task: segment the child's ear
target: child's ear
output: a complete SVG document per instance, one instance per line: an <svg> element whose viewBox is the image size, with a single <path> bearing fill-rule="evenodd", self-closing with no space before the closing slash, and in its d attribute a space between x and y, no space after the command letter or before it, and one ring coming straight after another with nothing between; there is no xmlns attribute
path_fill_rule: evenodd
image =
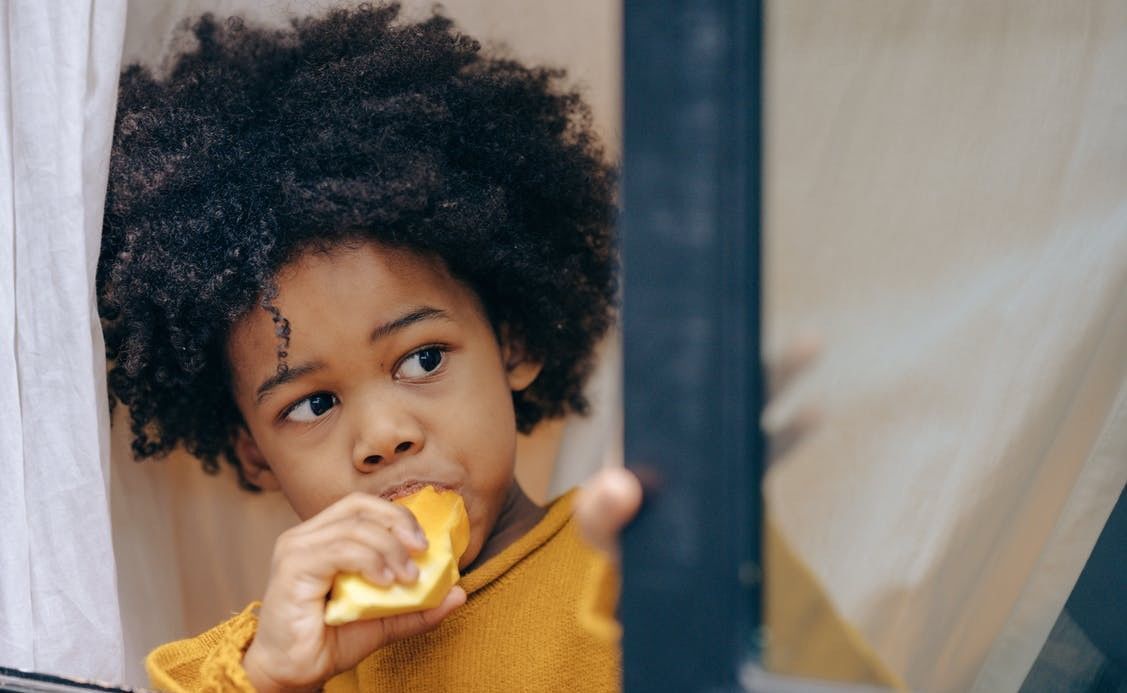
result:
<svg viewBox="0 0 1127 693"><path fill-rule="evenodd" d="M235 441L235 452L240 462L245 479L264 491L276 491L281 489L276 477L248 430L244 426L240 426Z"/></svg>
<svg viewBox="0 0 1127 693"><path fill-rule="evenodd" d="M529 357L524 347L523 340L511 338L511 331L505 325L501 331L501 349L509 386L512 391L522 391L531 385L542 370L543 363Z"/></svg>

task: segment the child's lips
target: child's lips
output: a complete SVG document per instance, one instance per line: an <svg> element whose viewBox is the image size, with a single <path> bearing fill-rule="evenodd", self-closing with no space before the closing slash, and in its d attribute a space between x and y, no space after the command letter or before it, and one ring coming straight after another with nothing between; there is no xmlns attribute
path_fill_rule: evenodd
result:
<svg viewBox="0 0 1127 693"><path fill-rule="evenodd" d="M454 485L436 481L427 481L412 480L390 487L379 493L381 498L391 501L408 496L422 489L427 486L433 487L437 490L455 490Z"/></svg>

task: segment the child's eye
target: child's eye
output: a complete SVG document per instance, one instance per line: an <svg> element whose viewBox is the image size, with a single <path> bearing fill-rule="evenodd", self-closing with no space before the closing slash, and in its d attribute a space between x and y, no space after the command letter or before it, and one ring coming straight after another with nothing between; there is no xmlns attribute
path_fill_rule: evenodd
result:
<svg viewBox="0 0 1127 693"><path fill-rule="evenodd" d="M445 351L440 347L434 346L421 349L411 354L401 362L395 374L396 379L414 379L423 378L432 373L441 365L444 359Z"/></svg>
<svg viewBox="0 0 1127 693"><path fill-rule="evenodd" d="M287 411L284 418L289 421L301 423L314 421L328 411L338 403L336 396L329 393L316 393L300 401Z"/></svg>

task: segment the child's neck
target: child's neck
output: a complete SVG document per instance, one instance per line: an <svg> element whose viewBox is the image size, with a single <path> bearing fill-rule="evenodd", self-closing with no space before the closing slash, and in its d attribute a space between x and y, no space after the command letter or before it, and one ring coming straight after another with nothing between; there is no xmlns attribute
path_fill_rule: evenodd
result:
<svg viewBox="0 0 1127 693"><path fill-rule="evenodd" d="M514 481L507 494L501 511L490 535L476 558L463 572L470 572L498 554L526 533L540 521L546 512L545 508L537 505L525 495L519 484Z"/></svg>

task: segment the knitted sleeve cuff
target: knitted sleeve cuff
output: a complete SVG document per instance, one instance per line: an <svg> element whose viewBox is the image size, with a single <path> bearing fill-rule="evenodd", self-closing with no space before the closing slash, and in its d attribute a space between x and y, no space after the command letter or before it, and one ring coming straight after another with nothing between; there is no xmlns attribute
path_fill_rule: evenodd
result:
<svg viewBox="0 0 1127 693"><path fill-rule="evenodd" d="M242 665L243 658L257 631L257 614L260 603L254 602L241 613L228 622L224 634L215 647L204 660L200 667L201 691L234 691L254 693L255 689L251 684Z"/></svg>
<svg viewBox="0 0 1127 693"><path fill-rule="evenodd" d="M166 644L155 649L146 659L146 666L153 688L171 693L195 693L201 691L254 691L242 667L242 659L256 632L258 602L254 602L236 616L197 637Z"/></svg>

